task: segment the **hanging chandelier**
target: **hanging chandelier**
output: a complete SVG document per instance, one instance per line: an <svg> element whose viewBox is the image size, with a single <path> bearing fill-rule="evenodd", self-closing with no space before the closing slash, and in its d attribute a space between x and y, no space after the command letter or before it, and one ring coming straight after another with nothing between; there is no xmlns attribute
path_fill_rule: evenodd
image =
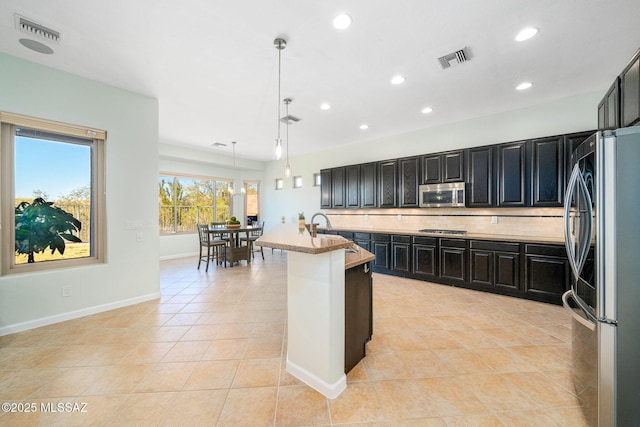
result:
<svg viewBox="0 0 640 427"><path fill-rule="evenodd" d="M278 161L282 158L283 146L282 148L281 129L280 119L281 115L281 54L282 50L286 48L286 41L281 38L276 38L273 43L278 52L278 99L277 133L277 137L275 147L275 156Z"/></svg>
<svg viewBox="0 0 640 427"><path fill-rule="evenodd" d="M234 189L237 175L236 162L236 158L235 151L236 141L232 141L233 149L233 166L234 178L233 183L234 183L233 187L229 182L228 189L229 193L233 196L243 196L246 191L243 184L240 189L240 192L236 191L236 189Z"/></svg>

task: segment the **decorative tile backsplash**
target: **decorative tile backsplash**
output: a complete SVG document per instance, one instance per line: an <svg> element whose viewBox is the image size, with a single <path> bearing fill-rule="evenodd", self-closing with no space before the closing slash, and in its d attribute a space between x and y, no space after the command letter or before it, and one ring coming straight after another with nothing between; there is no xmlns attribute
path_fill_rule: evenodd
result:
<svg viewBox="0 0 640 427"><path fill-rule="evenodd" d="M334 228L372 230L415 231L426 228L433 229L462 230L472 233L491 234L498 236L519 236L548 237L562 239L563 233L563 208L512 208L486 209L424 208L420 209L330 210L324 211L329 218ZM324 220L319 218L320 225L324 226Z"/></svg>

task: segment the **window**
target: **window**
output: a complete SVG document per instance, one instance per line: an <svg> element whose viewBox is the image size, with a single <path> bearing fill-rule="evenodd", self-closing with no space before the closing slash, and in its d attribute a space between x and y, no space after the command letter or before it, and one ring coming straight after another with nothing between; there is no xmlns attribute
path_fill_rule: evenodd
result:
<svg viewBox="0 0 640 427"><path fill-rule="evenodd" d="M231 204L231 197L229 191L229 185L233 183L228 180L188 176L180 176L169 174L159 175L159 228L161 234L167 234L187 232L195 232L198 224L206 224L216 221L224 221L230 218Z"/></svg>
<svg viewBox="0 0 640 427"><path fill-rule="evenodd" d="M321 174L319 173L314 173L313 176L313 180L314 184L312 185L316 186L320 186L321 184Z"/></svg>
<svg viewBox="0 0 640 427"><path fill-rule="evenodd" d="M293 179L293 188L302 188L302 177L300 176L294 176Z"/></svg>
<svg viewBox="0 0 640 427"><path fill-rule="evenodd" d="M248 219L252 221L258 220L260 218L259 199L259 181L245 181L246 191L246 202L245 211Z"/></svg>
<svg viewBox="0 0 640 427"><path fill-rule="evenodd" d="M278 190L282 190L283 188L283 179L281 178L277 178L275 181L275 189Z"/></svg>
<svg viewBox="0 0 640 427"><path fill-rule="evenodd" d="M104 212L103 154L106 132L7 113L0 112L1 167L2 223L16 225L2 228L2 274L48 269L99 262L103 260Z"/></svg>

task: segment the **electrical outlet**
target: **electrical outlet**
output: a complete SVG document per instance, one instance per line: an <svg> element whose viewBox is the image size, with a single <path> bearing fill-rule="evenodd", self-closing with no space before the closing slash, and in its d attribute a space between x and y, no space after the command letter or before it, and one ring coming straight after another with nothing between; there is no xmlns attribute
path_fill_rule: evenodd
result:
<svg viewBox="0 0 640 427"><path fill-rule="evenodd" d="M61 289L62 293L62 297L68 297L72 296L72 286L70 285L65 285L64 287L63 285Z"/></svg>
<svg viewBox="0 0 640 427"><path fill-rule="evenodd" d="M498 216L492 216L491 219L491 224L498 224Z"/></svg>

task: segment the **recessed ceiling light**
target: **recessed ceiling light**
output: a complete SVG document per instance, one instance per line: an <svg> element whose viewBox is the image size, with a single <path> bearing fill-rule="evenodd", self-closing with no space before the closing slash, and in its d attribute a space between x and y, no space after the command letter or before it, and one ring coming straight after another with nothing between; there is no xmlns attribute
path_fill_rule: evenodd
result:
<svg viewBox="0 0 640 427"><path fill-rule="evenodd" d="M421 111L423 114L427 114L432 112L434 110L430 107L426 107L421 110Z"/></svg>
<svg viewBox="0 0 640 427"><path fill-rule="evenodd" d="M516 41L524 41L529 39L533 37L537 34L538 30L538 29L533 27L529 27L520 31L515 38Z"/></svg>
<svg viewBox="0 0 640 427"><path fill-rule="evenodd" d="M359 128L362 130L366 130L370 127L366 124L361 124Z"/></svg>
<svg viewBox="0 0 640 427"><path fill-rule="evenodd" d="M348 28L351 24L352 23L352 19L349 15L345 14L339 14L334 18L333 23L334 28L341 30Z"/></svg>
<svg viewBox="0 0 640 427"><path fill-rule="evenodd" d="M520 91L528 89L532 87L532 83L530 82L524 82L520 84L515 88Z"/></svg>
<svg viewBox="0 0 640 427"><path fill-rule="evenodd" d="M329 110L331 108L330 104L326 103L322 103L324 104L321 104L320 109L325 110Z"/></svg>
<svg viewBox="0 0 640 427"><path fill-rule="evenodd" d="M401 84L405 81L405 77L401 75L396 75L391 79L391 83L395 85Z"/></svg>
<svg viewBox="0 0 640 427"><path fill-rule="evenodd" d="M212 146L217 147L226 147L227 145L227 144L219 142L214 142L216 143L211 144Z"/></svg>
<svg viewBox="0 0 640 427"><path fill-rule="evenodd" d="M52 54L55 52L50 47L44 44L37 41L31 39L21 38L18 42L25 47L39 53L46 54Z"/></svg>

